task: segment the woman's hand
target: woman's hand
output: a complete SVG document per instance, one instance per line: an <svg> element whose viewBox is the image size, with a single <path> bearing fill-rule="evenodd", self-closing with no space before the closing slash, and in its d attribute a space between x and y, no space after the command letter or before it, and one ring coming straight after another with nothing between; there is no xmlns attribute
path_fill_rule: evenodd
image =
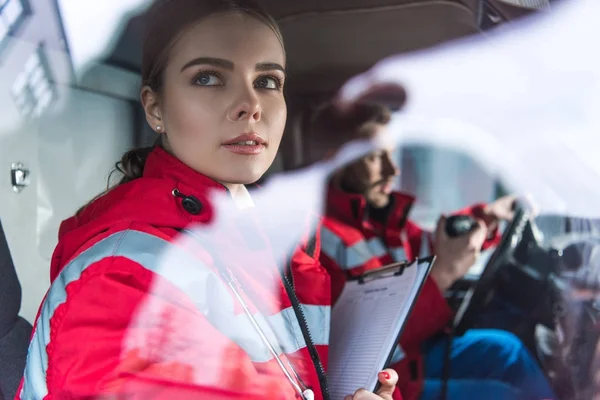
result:
<svg viewBox="0 0 600 400"><path fill-rule="evenodd" d="M381 385L379 389L376 393L369 392L364 389L360 389L355 392L354 395L347 395L344 400L393 400L393 394L396 389L396 385L398 380L398 375L393 369L386 369L378 374L378 379Z"/></svg>
<svg viewBox="0 0 600 400"><path fill-rule="evenodd" d="M464 236L453 238L449 237L445 231L446 219L443 215L439 220L436 228L434 245L435 249L436 259L431 272L431 276L437 284L439 288L442 292L448 289L457 280L464 276L476 261L479 255L483 244L487 236L488 229L483 221L478 221L478 226L468 234Z"/></svg>

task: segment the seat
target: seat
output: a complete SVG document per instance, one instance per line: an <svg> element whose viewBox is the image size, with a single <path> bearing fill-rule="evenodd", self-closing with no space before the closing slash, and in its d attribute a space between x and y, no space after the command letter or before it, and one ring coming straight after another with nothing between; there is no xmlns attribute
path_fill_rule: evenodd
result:
<svg viewBox="0 0 600 400"><path fill-rule="evenodd" d="M32 328L31 324L24 319L18 316L21 305L21 287L14 266L4 231L0 221L0 400L14 398L24 370Z"/></svg>

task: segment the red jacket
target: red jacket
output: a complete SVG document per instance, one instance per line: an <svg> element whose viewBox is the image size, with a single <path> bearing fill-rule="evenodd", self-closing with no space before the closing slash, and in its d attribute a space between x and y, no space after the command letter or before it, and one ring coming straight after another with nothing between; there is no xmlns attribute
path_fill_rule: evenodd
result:
<svg viewBox="0 0 600 400"><path fill-rule="evenodd" d="M216 192L227 193L223 186L194 171L161 149L156 149L148 158L143 177L113 189L86 208L81 215L63 222L51 267L51 286L38 313L19 399L75 399L117 396L138 399L164 398L169 399L203 398L220 399L294 399L296 393L260 339L217 266L226 266L232 273L246 303L267 334L288 356L302 380L315 389L317 399L321 398L317 375L266 239L256 225L252 211L232 212L219 219L219 230L209 230L215 211L208 196ZM321 360L326 368L330 309L330 283L328 273L313 257L319 258L319 238L312 255L297 250L290 265L298 295ZM202 206L196 215L174 193L175 188L182 195L195 197ZM199 224L204 230L181 234L191 224Z"/></svg>
<svg viewBox="0 0 600 400"><path fill-rule="evenodd" d="M346 193L331 185L328 194L326 216L321 227L321 262L327 269L331 277L332 305L339 296L348 276L357 276L367 271L395 262L428 256L433 252L432 235L408 219L408 215L414 202L414 197L396 192L392 196L392 205L384 223L369 217L365 196ZM408 320L395 354L393 367L398 373L400 378L398 384L404 400L414 400L418 398L422 389L423 379L423 369L421 351L421 345L428 339L439 333L446 327L452 316L452 311L433 279L428 278ZM481 218L484 204L480 204L459 212ZM485 243L485 247L492 245L498 240L497 236Z"/></svg>

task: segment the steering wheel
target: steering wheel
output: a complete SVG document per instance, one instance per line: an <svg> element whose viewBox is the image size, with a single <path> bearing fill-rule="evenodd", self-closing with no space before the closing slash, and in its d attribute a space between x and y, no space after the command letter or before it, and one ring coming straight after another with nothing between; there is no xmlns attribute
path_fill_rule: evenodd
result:
<svg viewBox="0 0 600 400"><path fill-rule="evenodd" d="M468 290L455 316L454 323L454 331L456 335L462 335L472 326L481 312L485 307L493 298L496 279L502 266L512 259L523 235L524 230L531 222L531 215L524 207L517 206L514 217L505 231L499 244L490 257L477 283Z"/></svg>

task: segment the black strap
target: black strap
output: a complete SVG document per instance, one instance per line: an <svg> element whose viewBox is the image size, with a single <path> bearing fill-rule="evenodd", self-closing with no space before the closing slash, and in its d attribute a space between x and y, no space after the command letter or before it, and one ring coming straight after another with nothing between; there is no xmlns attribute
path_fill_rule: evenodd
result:
<svg viewBox="0 0 600 400"><path fill-rule="evenodd" d="M448 400L448 384L450 379L451 371L451 354L454 336L455 336L455 325L453 321L450 321L448 327L450 332L447 339L445 349L444 362L442 374L442 384L440 396L440 400ZM454 292L450 301L452 305L458 296L457 292Z"/></svg>
<svg viewBox="0 0 600 400"><path fill-rule="evenodd" d="M309 239L306 246L306 251L305 251L307 255L316 260L317 259L316 248L316 235L312 235Z"/></svg>
<svg viewBox="0 0 600 400"><path fill-rule="evenodd" d="M290 279L284 274L282 274L282 280L297 319L308 350L317 373L321 389L323 400L330 400L329 388L326 374L310 333L305 316L293 286L293 276L290 267L289 272Z"/></svg>
<svg viewBox="0 0 600 400"><path fill-rule="evenodd" d="M444 363L443 367L442 384L440 396L441 400L448 400L448 385L450 377L451 365L451 352L454 334L450 333L447 339L445 349Z"/></svg>

